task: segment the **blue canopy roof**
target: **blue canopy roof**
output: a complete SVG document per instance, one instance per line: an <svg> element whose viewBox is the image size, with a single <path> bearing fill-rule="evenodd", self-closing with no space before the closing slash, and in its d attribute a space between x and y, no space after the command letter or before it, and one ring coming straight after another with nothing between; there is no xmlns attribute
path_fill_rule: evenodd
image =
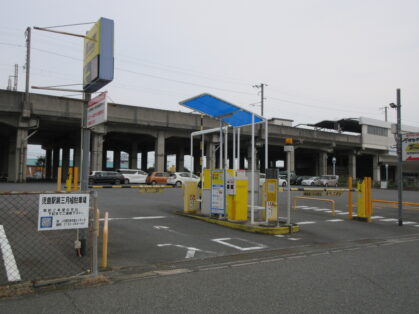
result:
<svg viewBox="0 0 419 314"><path fill-rule="evenodd" d="M209 94L205 93L186 100L180 102L181 105L204 114L222 121L234 127L240 127L252 124L252 113L244 109ZM254 123L259 123L264 121L264 119L258 115L254 114Z"/></svg>

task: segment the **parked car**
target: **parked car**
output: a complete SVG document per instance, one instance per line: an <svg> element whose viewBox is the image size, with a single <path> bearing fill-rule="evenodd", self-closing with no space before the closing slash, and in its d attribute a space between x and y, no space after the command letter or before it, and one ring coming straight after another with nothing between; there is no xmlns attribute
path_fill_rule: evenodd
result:
<svg viewBox="0 0 419 314"><path fill-rule="evenodd" d="M311 177L308 179L302 180L301 185L305 185L310 186L320 185L320 178L318 177Z"/></svg>
<svg viewBox="0 0 419 314"><path fill-rule="evenodd" d="M311 178L311 176L298 176L295 183L297 185L301 185L303 180L305 180Z"/></svg>
<svg viewBox="0 0 419 314"><path fill-rule="evenodd" d="M286 176L285 178L281 176L278 179L278 186L282 186L283 187L287 186ZM260 173L259 178L259 182L261 187L263 185L266 179L266 174L264 173Z"/></svg>
<svg viewBox="0 0 419 314"><path fill-rule="evenodd" d="M321 176L319 180L319 184L325 187L332 186L336 187L338 186L338 182L339 176L335 175L323 175L325 176Z"/></svg>
<svg viewBox="0 0 419 314"><path fill-rule="evenodd" d="M125 181L123 175L118 172L114 171L92 171L89 177L89 184L103 183L116 184L120 184Z"/></svg>
<svg viewBox="0 0 419 314"><path fill-rule="evenodd" d="M290 171L290 184L292 185L296 184L296 182L297 176L294 171ZM279 175L280 177L284 177L284 175L286 179L287 177L287 171L285 170L283 171L279 171Z"/></svg>
<svg viewBox="0 0 419 314"><path fill-rule="evenodd" d="M165 172L153 172L147 176L146 181L147 184L155 185L158 184L167 184L167 181L170 175L169 173Z"/></svg>
<svg viewBox="0 0 419 314"><path fill-rule="evenodd" d="M138 183L142 184L146 183L146 179L148 175L146 172L138 169L118 169L117 171L123 175L124 177L124 182L125 184L134 183Z"/></svg>
<svg viewBox="0 0 419 314"><path fill-rule="evenodd" d="M195 182L199 183L200 179L200 177L196 175L192 174L192 178L189 172L176 172L172 174L171 174L167 181L167 184L177 186L175 187L180 187L186 182L194 181Z"/></svg>

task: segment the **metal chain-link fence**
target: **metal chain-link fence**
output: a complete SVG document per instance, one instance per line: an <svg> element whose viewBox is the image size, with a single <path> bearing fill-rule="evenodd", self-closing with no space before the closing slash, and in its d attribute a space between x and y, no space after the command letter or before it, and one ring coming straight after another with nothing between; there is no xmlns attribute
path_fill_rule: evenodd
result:
<svg viewBox="0 0 419 314"><path fill-rule="evenodd" d="M95 270L93 263L93 249L92 242L96 216L94 208L96 203L95 194L83 193L76 194L66 193L21 193L17 192L9 193L0 193L0 285L10 284L25 281L37 281L85 274ZM88 228L78 229L71 229L83 219ZM80 241L84 244L84 256L80 256L80 250L76 250ZM87 196L84 200L86 204L81 210L79 202L83 202L83 195Z"/></svg>

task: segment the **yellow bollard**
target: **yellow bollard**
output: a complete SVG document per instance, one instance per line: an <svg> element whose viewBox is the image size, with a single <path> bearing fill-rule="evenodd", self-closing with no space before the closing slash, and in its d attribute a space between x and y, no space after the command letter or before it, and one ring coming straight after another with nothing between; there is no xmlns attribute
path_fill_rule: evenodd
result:
<svg viewBox="0 0 419 314"><path fill-rule="evenodd" d="M69 168L68 172L68 176L66 180L66 190L67 192L71 192L72 190L72 177L73 169L71 168Z"/></svg>
<svg viewBox="0 0 419 314"><path fill-rule="evenodd" d="M57 192L61 192L62 190L62 181L61 183L62 177L62 168L60 167L58 167L57 174Z"/></svg>
<svg viewBox="0 0 419 314"><path fill-rule="evenodd" d="M78 178L79 174L78 169L79 171L78 167L74 167L74 178L73 191L78 191L79 187L78 186Z"/></svg>
<svg viewBox="0 0 419 314"><path fill-rule="evenodd" d="M101 267L103 268L107 268L108 263L107 260L108 242L108 212L105 213L103 232L103 237L102 256L102 260Z"/></svg>

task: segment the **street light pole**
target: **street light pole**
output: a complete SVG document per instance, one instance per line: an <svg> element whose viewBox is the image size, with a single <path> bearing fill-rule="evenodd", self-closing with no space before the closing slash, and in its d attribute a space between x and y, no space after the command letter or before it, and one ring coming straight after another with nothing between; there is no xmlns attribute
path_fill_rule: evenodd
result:
<svg viewBox="0 0 419 314"><path fill-rule="evenodd" d="M335 170L336 158L334 157L332 158L333 168L333 175L335 175Z"/></svg>
<svg viewBox="0 0 419 314"><path fill-rule="evenodd" d="M391 103L390 107L397 110L397 131L396 135L397 141L397 149L398 161L397 165L398 179L398 225L403 227L402 212L402 194L403 188L402 165L402 144L401 121L401 102L400 89L397 89L397 104Z"/></svg>

